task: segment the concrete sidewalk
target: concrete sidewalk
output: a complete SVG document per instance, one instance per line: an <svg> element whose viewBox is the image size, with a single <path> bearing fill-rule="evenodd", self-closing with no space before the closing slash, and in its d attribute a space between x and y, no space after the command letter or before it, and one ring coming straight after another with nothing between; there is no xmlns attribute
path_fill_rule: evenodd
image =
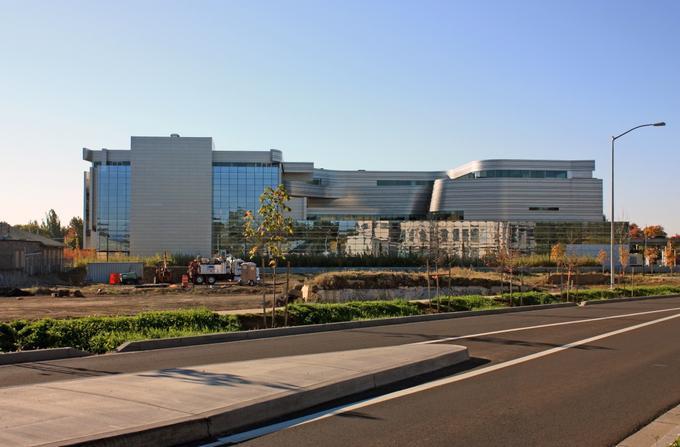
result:
<svg viewBox="0 0 680 447"><path fill-rule="evenodd" d="M667 447L680 437L680 404L661 416L640 430L619 443L616 447Z"/></svg>
<svg viewBox="0 0 680 447"><path fill-rule="evenodd" d="M70 445L155 446L177 445L206 439L250 425L257 424L320 404L443 368L467 360L468 355L466 347L443 344L408 345L266 359L144 372L0 389L0 446Z"/></svg>

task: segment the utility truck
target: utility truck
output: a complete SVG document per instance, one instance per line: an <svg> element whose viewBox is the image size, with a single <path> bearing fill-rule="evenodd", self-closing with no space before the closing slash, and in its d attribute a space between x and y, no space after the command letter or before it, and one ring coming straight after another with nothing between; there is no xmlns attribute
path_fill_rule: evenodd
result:
<svg viewBox="0 0 680 447"><path fill-rule="evenodd" d="M260 281L260 274L259 270L254 263L245 261L228 254L224 256L218 256L211 258L203 258L199 257L191 261L188 268L188 275L190 280L195 284L207 284L212 285L219 281L236 281L243 284L254 285Z"/></svg>

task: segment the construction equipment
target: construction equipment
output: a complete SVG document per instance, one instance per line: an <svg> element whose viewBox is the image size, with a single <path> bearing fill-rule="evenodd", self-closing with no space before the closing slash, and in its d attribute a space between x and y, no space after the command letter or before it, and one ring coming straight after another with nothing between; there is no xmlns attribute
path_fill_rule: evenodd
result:
<svg viewBox="0 0 680 447"><path fill-rule="evenodd" d="M158 263L155 270L154 275L154 284L171 283L172 281L172 273L168 267L167 257L167 253L164 253L163 261Z"/></svg>
<svg viewBox="0 0 680 447"><path fill-rule="evenodd" d="M197 258L191 261L188 267L188 272L189 280L195 284L214 284L219 280L234 281L238 281L244 284L253 285L260 281L259 270L254 263L246 262L228 254L224 256L219 256L212 258ZM245 282L242 276L242 272L243 274L245 265Z"/></svg>
<svg viewBox="0 0 680 447"><path fill-rule="evenodd" d="M120 273L120 283L125 285L138 284L139 284L140 280L136 272L124 272Z"/></svg>
<svg viewBox="0 0 680 447"><path fill-rule="evenodd" d="M239 267L240 269L240 275L238 275L238 280L241 285L245 285L246 284L252 286L260 281L259 273L259 269L254 262L242 262Z"/></svg>

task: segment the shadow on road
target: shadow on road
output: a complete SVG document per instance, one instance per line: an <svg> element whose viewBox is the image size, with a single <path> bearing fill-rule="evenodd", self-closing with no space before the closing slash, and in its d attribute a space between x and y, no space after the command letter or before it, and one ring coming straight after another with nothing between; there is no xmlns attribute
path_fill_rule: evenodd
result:
<svg viewBox="0 0 680 447"><path fill-rule="evenodd" d="M37 371L41 375L49 376L55 374L67 375L79 377L94 377L99 376L119 374L118 372L112 371L97 370L86 368L70 367L57 365L44 362L37 363L29 363L10 365L13 367Z"/></svg>
<svg viewBox="0 0 680 447"><path fill-rule="evenodd" d="M488 343L507 345L530 347L540 347L551 348L564 346L564 343L557 343L559 344L534 341L521 340L492 337L471 337L464 339L468 341ZM586 344L572 347L571 349L588 350L611 350L612 348L594 345Z"/></svg>

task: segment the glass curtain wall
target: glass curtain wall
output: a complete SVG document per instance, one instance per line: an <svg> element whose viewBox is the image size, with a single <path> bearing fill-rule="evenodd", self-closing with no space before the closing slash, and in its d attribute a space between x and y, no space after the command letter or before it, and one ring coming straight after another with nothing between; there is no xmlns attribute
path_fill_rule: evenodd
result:
<svg viewBox="0 0 680 447"><path fill-rule="evenodd" d="M571 223L474 221L418 220L346 220L312 220L295 222L293 234L284 247L287 254L307 256L343 257L350 256L373 257L379 256L398 257L447 257L465 260L478 260L498 252L499 248L507 248L525 254L548 254L552 245L558 242L568 244L603 244L609 242L609 222L575 222ZM233 248L230 253L242 255L245 249L242 233L242 220L240 215L232 226L224 226L223 241L228 240ZM617 223L617 228L625 229L625 223Z"/></svg>
<svg viewBox="0 0 680 447"><path fill-rule="evenodd" d="M110 162L106 164L95 165L96 175L96 190L97 198L96 219L97 243L97 251L102 252L129 254L129 227L130 205L130 167L128 162Z"/></svg>
<svg viewBox="0 0 680 447"><path fill-rule="evenodd" d="M259 208L259 198L267 186L275 188L281 183L280 166L276 164L256 163L213 163L213 221L212 246L215 253L223 251L237 255L244 256L245 246L242 235L243 227L243 218L245 211L250 210L256 213Z"/></svg>

